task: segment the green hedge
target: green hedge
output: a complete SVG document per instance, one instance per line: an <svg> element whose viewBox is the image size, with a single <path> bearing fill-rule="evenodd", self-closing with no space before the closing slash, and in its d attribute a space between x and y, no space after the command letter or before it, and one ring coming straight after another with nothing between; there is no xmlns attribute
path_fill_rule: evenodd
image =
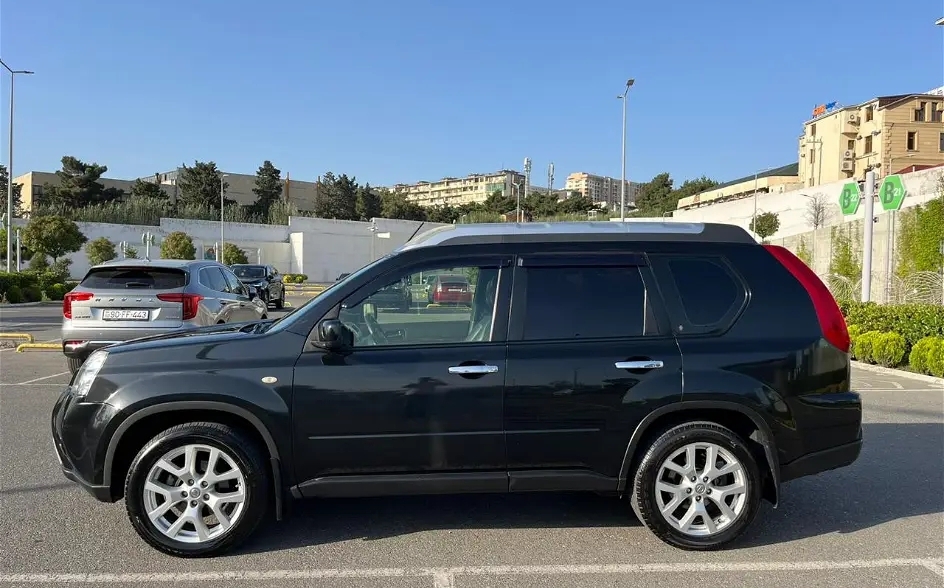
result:
<svg viewBox="0 0 944 588"><path fill-rule="evenodd" d="M283 283L292 284L300 284L304 283L308 280L308 276L304 274L283 274Z"/></svg>
<svg viewBox="0 0 944 588"><path fill-rule="evenodd" d="M31 302L38 302L45 299L52 300L62 300L65 294L77 285L73 282L66 282L61 274L53 271L36 271L29 270L21 272L0 272L0 299L13 304Z"/></svg>
<svg viewBox="0 0 944 588"><path fill-rule="evenodd" d="M921 304L887 305L868 303L841 301L840 306L846 318L850 335L852 357L859 361L891 367L908 366L912 371L944 377L944 306Z"/></svg>

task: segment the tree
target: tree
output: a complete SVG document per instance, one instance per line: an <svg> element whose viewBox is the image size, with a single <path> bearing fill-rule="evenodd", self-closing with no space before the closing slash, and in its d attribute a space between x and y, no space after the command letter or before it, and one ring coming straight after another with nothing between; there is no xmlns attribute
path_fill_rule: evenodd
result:
<svg viewBox="0 0 944 588"><path fill-rule="evenodd" d="M831 239L832 253L829 270L831 274L842 276L853 282L861 279L862 269L860 254L861 244L858 240L857 233L852 233L852 223L845 223L845 226L833 227L831 233Z"/></svg>
<svg viewBox="0 0 944 588"><path fill-rule="evenodd" d="M271 206L282 198L284 183L281 177L281 171L274 166L269 160L265 160L262 165L258 169L256 174L255 185L252 190L256 197L256 200L251 207L254 213L261 216L267 217Z"/></svg>
<svg viewBox="0 0 944 588"><path fill-rule="evenodd" d="M245 252L233 243L227 241L223 249L223 265L244 264L250 263L249 262Z"/></svg>
<svg viewBox="0 0 944 588"><path fill-rule="evenodd" d="M132 185L130 192L133 197L147 199L152 199L167 200L168 196L164 191L159 184L141 179L136 179Z"/></svg>
<svg viewBox="0 0 944 588"><path fill-rule="evenodd" d="M586 214L593 210L599 210L597 204L590 198L580 194L565 199L558 204L555 199L554 203L560 211L565 214Z"/></svg>
<svg viewBox="0 0 944 588"><path fill-rule="evenodd" d="M941 243L944 243L944 178L942 178L939 196L925 203L899 212L900 226L897 249L898 256L897 273L902 278L918 272L939 272L944 260L941 250Z"/></svg>
<svg viewBox="0 0 944 588"><path fill-rule="evenodd" d="M401 192L387 192L382 195L383 201L382 209L383 217L387 218L407 220L422 221L428 220L426 210L418 204L407 199L405 194Z"/></svg>
<svg viewBox="0 0 944 588"><path fill-rule="evenodd" d="M39 216L32 219L21 234L21 241L28 249L42 255L52 257L54 261L66 254L79 251L88 239L74 222L59 216Z"/></svg>
<svg viewBox="0 0 944 588"><path fill-rule="evenodd" d="M130 245L126 244L123 253L125 258L138 259L138 252L136 248Z"/></svg>
<svg viewBox="0 0 944 588"><path fill-rule="evenodd" d="M750 230L762 239L766 243L766 239L776 233L780 227L780 221L777 213L769 212L757 214L756 219L752 219L749 225Z"/></svg>
<svg viewBox="0 0 944 588"><path fill-rule="evenodd" d="M171 233L165 238L161 244L161 259L171 259L194 260L196 255L196 250L192 238L182 231L176 231Z"/></svg>
<svg viewBox="0 0 944 588"><path fill-rule="evenodd" d="M668 173L660 173L647 183L642 185L638 190L635 200L637 211L635 216L646 217L660 217L665 213L676 209L678 200L673 191L673 181Z"/></svg>
<svg viewBox="0 0 944 588"><path fill-rule="evenodd" d="M58 185L44 184L43 196L45 203L72 208L82 208L92 205L117 200L124 196L124 191L114 188L107 188L99 181L102 175L107 172L107 166L84 162L72 156L64 156L61 160L61 169L57 171Z"/></svg>
<svg viewBox="0 0 944 588"><path fill-rule="evenodd" d="M832 209L822 193L818 193L808 198L804 214L804 218L814 230L824 226L828 223L832 215Z"/></svg>
<svg viewBox="0 0 944 588"><path fill-rule="evenodd" d="M105 237L100 237L87 243L86 248L86 252L90 265L97 265L116 258L116 252L114 243Z"/></svg>
<svg viewBox="0 0 944 588"><path fill-rule="evenodd" d="M181 203L195 205L210 209L220 209L221 186L224 191L230 186L223 180L223 175L214 162L204 162L196 161L192 167L182 165L177 178L178 198ZM224 204L231 204L236 201L226 198Z"/></svg>
<svg viewBox="0 0 944 588"><path fill-rule="evenodd" d="M517 203L516 199L510 196L505 196L501 190L495 190L485 200L482 205L483 209L488 212L500 214L504 214L517 209Z"/></svg>
<svg viewBox="0 0 944 588"><path fill-rule="evenodd" d="M811 251L808 247L804 238L800 237L796 253L797 257L803 261L806 265L812 267L813 260Z"/></svg>
<svg viewBox="0 0 944 588"><path fill-rule="evenodd" d="M7 188L9 179L9 175L6 166L0 164L0 192L2 192L2 197L0 197L0 213L7 213L7 205L8 193ZM22 207L21 196L22 184L13 183L13 216L18 217L22 215ZM5 239L3 246L5 248Z"/></svg>
<svg viewBox="0 0 944 588"><path fill-rule="evenodd" d="M357 201L357 185L355 179L344 174L337 176L328 171L316 184L316 194L313 209L315 216L326 219L349 220L358 220Z"/></svg>
<svg viewBox="0 0 944 588"><path fill-rule="evenodd" d="M382 198L377 192L373 190L369 184L357 187L356 198L356 208L357 214L360 220L368 221L382 215Z"/></svg>

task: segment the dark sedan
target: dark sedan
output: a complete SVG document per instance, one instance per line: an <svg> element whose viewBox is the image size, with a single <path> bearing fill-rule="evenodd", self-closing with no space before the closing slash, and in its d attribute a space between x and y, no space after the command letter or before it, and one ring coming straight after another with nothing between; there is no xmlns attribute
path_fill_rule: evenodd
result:
<svg viewBox="0 0 944 588"><path fill-rule="evenodd" d="M262 264L236 264L229 266L243 284L254 286L261 300L267 304L274 304L276 309L284 308L285 298L285 290L281 275L275 267Z"/></svg>

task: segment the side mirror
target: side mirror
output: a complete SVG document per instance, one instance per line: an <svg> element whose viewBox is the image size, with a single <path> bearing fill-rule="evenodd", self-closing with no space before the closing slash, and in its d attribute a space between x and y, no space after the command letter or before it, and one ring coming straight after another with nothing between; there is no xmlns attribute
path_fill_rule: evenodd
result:
<svg viewBox="0 0 944 588"><path fill-rule="evenodd" d="M245 286L247 293L248 297L251 299L258 297L258 292L255 286L250 285L246 285L248 286Z"/></svg>
<svg viewBox="0 0 944 588"><path fill-rule="evenodd" d="M354 333L338 319L325 319L319 325L319 337L318 346L330 351L347 351L353 349L354 343Z"/></svg>

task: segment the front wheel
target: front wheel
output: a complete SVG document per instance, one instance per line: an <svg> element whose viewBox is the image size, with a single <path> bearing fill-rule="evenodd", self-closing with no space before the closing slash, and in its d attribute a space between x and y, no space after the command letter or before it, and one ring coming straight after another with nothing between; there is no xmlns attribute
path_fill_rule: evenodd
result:
<svg viewBox="0 0 944 588"><path fill-rule="evenodd" d="M197 422L179 425L160 433L142 448L131 465L125 483L126 506L129 518L136 532L151 546L167 554L180 557L200 557L218 555L235 547L247 539L259 525L267 509L270 492L268 471L263 455L254 441L232 427L213 422Z"/></svg>
<svg viewBox="0 0 944 588"><path fill-rule="evenodd" d="M668 430L652 443L641 462L635 476L631 499L636 514L652 533L666 543L686 550L707 550L718 549L740 537L756 516L761 500L762 480L757 461L743 440L731 430L714 423L694 422L676 426Z"/></svg>
<svg viewBox="0 0 944 588"><path fill-rule="evenodd" d="M285 293L284 288L283 288L280 293L280 297L275 302L275 308L278 310L283 309L285 304Z"/></svg>

